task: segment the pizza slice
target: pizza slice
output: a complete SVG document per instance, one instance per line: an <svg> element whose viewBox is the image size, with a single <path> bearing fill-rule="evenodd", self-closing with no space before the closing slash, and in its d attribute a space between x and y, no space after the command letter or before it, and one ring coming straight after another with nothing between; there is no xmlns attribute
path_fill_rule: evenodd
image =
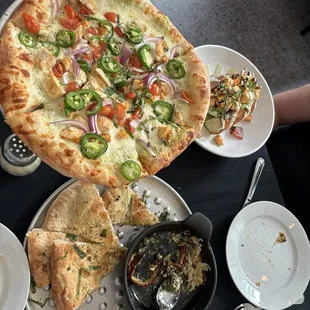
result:
<svg viewBox="0 0 310 310"><path fill-rule="evenodd" d="M115 268L124 256L125 249L116 245L110 247L100 244L94 244L79 242L72 243L58 240L53 242L52 269L52 287L53 297L56 304L56 309L60 310L71 310L76 309L82 304L89 294L99 287L101 280Z"/></svg>
<svg viewBox="0 0 310 310"><path fill-rule="evenodd" d="M113 230L113 227L108 213L95 185L81 182L76 182L67 188L58 196L49 209L42 227L43 229L53 231L58 231L81 236L92 242L107 244L118 244L119 241Z"/></svg>
<svg viewBox="0 0 310 310"><path fill-rule="evenodd" d="M40 229L34 229L27 233L27 238L28 256L31 273L35 282L37 287L42 288L50 284L51 280L51 267L52 247L53 241L57 240L78 241L87 241L83 238L75 235L58 232L47 231Z"/></svg>
<svg viewBox="0 0 310 310"><path fill-rule="evenodd" d="M5 28L0 41L0 91L3 96L2 104L7 123L26 145L44 161L62 174L84 181L111 187L116 187L153 174L170 164L172 160L182 153L199 134L209 106L209 83L207 70L190 45L166 17L147 0L131 1L125 0L61 1L54 11L50 0L43 0L38 3L25 2L16 12Z"/></svg>
<svg viewBox="0 0 310 310"><path fill-rule="evenodd" d="M125 185L114 189L114 188L107 189L104 193L102 197L113 224L121 224L137 226L150 226L154 224L158 223L158 218L150 211L142 200L129 186Z"/></svg>

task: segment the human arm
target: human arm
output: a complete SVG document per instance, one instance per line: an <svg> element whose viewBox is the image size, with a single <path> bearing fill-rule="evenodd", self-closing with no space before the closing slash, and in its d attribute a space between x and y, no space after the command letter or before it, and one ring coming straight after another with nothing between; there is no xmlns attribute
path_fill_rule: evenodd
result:
<svg viewBox="0 0 310 310"><path fill-rule="evenodd" d="M275 123L274 128L283 125L306 122L310 121L310 83L303 86L292 90L291 90L278 94L274 96L275 112Z"/></svg>

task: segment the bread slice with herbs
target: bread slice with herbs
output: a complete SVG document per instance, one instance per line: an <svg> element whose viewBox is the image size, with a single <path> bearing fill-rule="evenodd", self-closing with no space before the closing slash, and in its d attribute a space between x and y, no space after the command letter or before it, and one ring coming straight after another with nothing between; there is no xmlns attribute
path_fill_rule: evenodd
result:
<svg viewBox="0 0 310 310"><path fill-rule="evenodd" d="M53 241L52 270L52 291L57 310L71 310L76 309L84 302L88 295L100 286L101 280L111 272L119 264L125 253L126 249L116 245L107 246L102 244L79 242L72 243L67 241L59 240Z"/></svg>
<svg viewBox="0 0 310 310"><path fill-rule="evenodd" d="M31 273L37 287L42 288L50 284L51 280L51 265L52 249L53 241L57 240L78 241L87 241L82 237L76 236L76 235L59 232L46 231L42 229L34 229L27 233L27 238L28 256Z"/></svg>
<svg viewBox="0 0 310 310"><path fill-rule="evenodd" d="M158 218L148 209L144 201L128 186L124 185L117 188L110 188L105 191L102 197L103 200L110 217L113 224L121 224L137 226L150 226L159 222Z"/></svg>

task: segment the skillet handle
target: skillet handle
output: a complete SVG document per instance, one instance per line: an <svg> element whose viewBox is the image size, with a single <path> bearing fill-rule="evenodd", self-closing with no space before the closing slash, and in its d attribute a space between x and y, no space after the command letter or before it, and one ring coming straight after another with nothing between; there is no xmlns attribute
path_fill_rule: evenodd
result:
<svg viewBox="0 0 310 310"><path fill-rule="evenodd" d="M183 223L194 231L197 231L206 242L209 242L212 234L213 227L211 222L207 217L200 213L195 213L191 215L183 222Z"/></svg>

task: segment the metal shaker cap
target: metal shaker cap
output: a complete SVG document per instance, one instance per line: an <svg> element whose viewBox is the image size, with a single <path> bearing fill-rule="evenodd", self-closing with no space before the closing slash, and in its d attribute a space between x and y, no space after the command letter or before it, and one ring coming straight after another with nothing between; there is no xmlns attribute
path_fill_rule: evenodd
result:
<svg viewBox="0 0 310 310"><path fill-rule="evenodd" d="M10 163L17 166L23 167L27 166L31 164L35 161L37 157L19 138L19 137L14 134L13 134L7 138L3 144L2 150L4 158Z"/></svg>

